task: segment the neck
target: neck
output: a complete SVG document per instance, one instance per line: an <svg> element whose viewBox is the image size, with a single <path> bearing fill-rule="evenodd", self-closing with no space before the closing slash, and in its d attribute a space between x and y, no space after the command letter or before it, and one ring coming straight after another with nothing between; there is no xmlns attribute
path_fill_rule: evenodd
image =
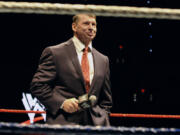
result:
<svg viewBox="0 0 180 135"><path fill-rule="evenodd" d="M91 41L83 40L78 39L86 46L88 46L89 45Z"/></svg>
<svg viewBox="0 0 180 135"><path fill-rule="evenodd" d="M78 36L75 35L77 39L78 38L85 46L87 46L92 42L89 40L83 39L78 37Z"/></svg>

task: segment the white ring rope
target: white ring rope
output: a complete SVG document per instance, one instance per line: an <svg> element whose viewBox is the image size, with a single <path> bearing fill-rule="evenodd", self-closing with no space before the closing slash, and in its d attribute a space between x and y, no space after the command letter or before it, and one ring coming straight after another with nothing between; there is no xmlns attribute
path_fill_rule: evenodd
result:
<svg viewBox="0 0 180 135"><path fill-rule="evenodd" d="M60 4L46 3L26 2L8 2L0 1L0 13L19 13L42 14L46 14L73 15L77 13L93 13L97 15L98 16L125 17L140 18L159 19L171 19L180 20L180 9L176 9L158 8L152 8L138 7L118 6L114 6L96 5L92 5L72 4Z"/></svg>

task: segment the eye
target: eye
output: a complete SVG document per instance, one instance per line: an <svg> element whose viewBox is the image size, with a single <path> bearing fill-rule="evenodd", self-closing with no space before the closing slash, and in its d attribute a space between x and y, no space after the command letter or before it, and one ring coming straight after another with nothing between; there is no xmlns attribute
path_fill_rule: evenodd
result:
<svg viewBox="0 0 180 135"><path fill-rule="evenodd" d="M84 22L85 25L89 25L89 22Z"/></svg>
<svg viewBox="0 0 180 135"><path fill-rule="evenodd" d="M96 23L92 23L92 26L96 26Z"/></svg>

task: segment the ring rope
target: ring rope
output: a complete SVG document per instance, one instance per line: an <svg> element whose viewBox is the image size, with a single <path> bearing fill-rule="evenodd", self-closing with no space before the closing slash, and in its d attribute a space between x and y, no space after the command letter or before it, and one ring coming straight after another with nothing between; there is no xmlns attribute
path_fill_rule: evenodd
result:
<svg viewBox="0 0 180 135"><path fill-rule="evenodd" d="M120 17L125 17L140 18L159 19L171 19L180 20L180 9L157 8L155 8L137 7L119 6L113 6L97 5L93 5L73 4L66 4L54 3L56 4L51 3L47 3L29 2L10 2L0 1L0 13L25 13L30 14L55 14L62 15L66 14L67 15L73 15L79 13L93 13L97 15L97 16L101 16Z"/></svg>
<svg viewBox="0 0 180 135"><path fill-rule="evenodd" d="M38 124L30 125L26 124L10 123L0 122L0 131L1 133L5 133L16 134L14 133L23 134L31 134L35 135L46 134L61 135L68 134L73 135L80 134L95 135L93 134L102 135L110 135L108 134L117 135L142 135L146 134L151 135L179 135L180 133L180 129L176 128L156 128L136 127L128 127L120 126L116 127L108 126L105 127L101 126L89 126L73 125L75 126L69 125L63 125L57 124L53 125L43 124Z"/></svg>
<svg viewBox="0 0 180 135"><path fill-rule="evenodd" d="M167 118L176 119L180 119L180 115L170 115L154 114L136 114L120 113L112 113L111 112L110 117L124 117L139 118ZM24 110L8 109L0 109L0 114L1 112L10 113L34 113L38 114L47 113L44 111L30 111Z"/></svg>
<svg viewBox="0 0 180 135"><path fill-rule="evenodd" d="M110 116L113 117L124 117L139 118L167 118L176 119L180 119L180 115L169 115L155 114L133 114L119 113L111 113Z"/></svg>
<svg viewBox="0 0 180 135"><path fill-rule="evenodd" d="M12 109L0 109L0 112L5 113L34 113L38 114L47 113L44 111L36 111L28 110L30 111L26 110L22 110Z"/></svg>

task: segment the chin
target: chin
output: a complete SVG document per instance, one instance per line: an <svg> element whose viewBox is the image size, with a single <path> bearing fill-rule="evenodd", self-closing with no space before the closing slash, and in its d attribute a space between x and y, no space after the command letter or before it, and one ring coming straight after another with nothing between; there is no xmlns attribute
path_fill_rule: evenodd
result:
<svg viewBox="0 0 180 135"><path fill-rule="evenodd" d="M94 36L92 36L88 39L92 40L96 37Z"/></svg>

